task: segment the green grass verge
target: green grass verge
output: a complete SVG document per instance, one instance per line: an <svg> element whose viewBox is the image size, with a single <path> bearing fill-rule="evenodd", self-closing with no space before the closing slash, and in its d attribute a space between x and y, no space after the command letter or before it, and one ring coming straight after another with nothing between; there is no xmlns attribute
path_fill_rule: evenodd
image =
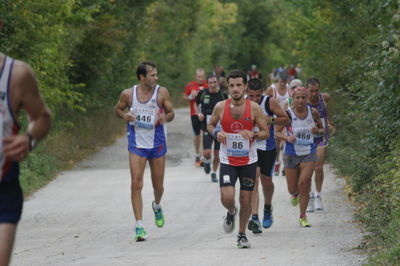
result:
<svg viewBox="0 0 400 266"><path fill-rule="evenodd" d="M117 118L114 114L112 108L107 107L84 113L69 114L68 122L56 121L50 133L45 140L38 145L32 153L21 164L21 171L20 182L26 196L47 184L61 171L72 168L76 162L80 161L103 146L111 144L118 137L122 136L125 126L122 120Z"/></svg>

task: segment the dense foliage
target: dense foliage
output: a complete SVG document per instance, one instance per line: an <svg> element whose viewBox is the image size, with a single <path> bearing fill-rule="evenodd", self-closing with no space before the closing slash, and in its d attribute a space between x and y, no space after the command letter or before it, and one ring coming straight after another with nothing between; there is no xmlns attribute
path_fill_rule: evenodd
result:
<svg viewBox="0 0 400 266"><path fill-rule="evenodd" d="M329 0L308 0L306 1L292 1L289 24L289 37L297 42L293 52L304 65L307 73L321 78L323 85L335 96L331 105L335 121L339 130L331 150L333 162L343 175L349 176L351 184L362 208L360 219L364 221L370 234L369 238L379 255L370 260L372 264L393 265L400 263L400 244L399 225L400 195L399 160L400 150L398 133L400 129L400 84L399 80L400 70L400 1L394 0L381 1L377 0L366 1L358 0L333 1Z"/></svg>
<svg viewBox="0 0 400 266"><path fill-rule="evenodd" d="M0 14L7 24L0 34L0 51L27 62L33 67L40 82L41 90L57 119L56 125L48 141L47 151L40 149L24 163L29 165L29 171L25 171L23 179L31 180L56 171L50 166L56 166L62 161L74 161L73 152L89 145L85 141L108 138L117 127L104 118L112 109L121 91L136 82L135 67L141 60L151 60L157 63L161 84L169 88L177 104L186 82L192 79L196 68L201 67L210 72L216 64L228 70L235 68L247 69L255 63L264 75L279 64L302 63L303 69L302 80L312 75L321 79L323 88L334 96L330 106L338 131L330 147L331 160L343 175L348 176L361 207L360 219L365 222L376 254L371 260L372 264L394 264L400 261L399 225L400 221L400 161L400 139L397 133L400 129L400 55L400 1L396 0L289 0L285 1L271 0L256 1L244 0L162 0L81 0L47 1L0 0ZM90 123L98 114L104 119L102 123ZM77 134L76 143L72 145L68 136ZM102 132L96 138L90 137L91 132Z"/></svg>

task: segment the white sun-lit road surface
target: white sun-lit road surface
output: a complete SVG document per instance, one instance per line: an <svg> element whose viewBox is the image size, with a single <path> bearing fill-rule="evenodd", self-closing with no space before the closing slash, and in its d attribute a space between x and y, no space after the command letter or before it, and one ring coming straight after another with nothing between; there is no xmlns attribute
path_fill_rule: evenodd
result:
<svg viewBox="0 0 400 266"><path fill-rule="evenodd" d="M193 161L194 152L190 119L187 109L177 109L174 121L168 124L168 152L165 179L165 191L162 203L167 222L163 228L156 227L151 206L153 195L149 168L146 169L143 193L144 210L143 217L144 225L150 237L144 242L134 242L134 221L130 200L130 176L126 138L118 139L114 145L106 147L78 165L72 170L61 173L55 180L34 194L25 201L23 216L18 228L17 237L11 265L164 265L336 265L361 265L365 260L365 255L356 248L362 240L361 229L353 221L352 209L341 188L343 182L335 176L329 167L325 165L326 175L323 193L325 207L324 211L307 214L312 228L300 228L298 222L299 207L291 207L285 178L281 176L274 177L275 191L273 202L274 223L271 228L263 230L262 234L254 235L247 230L247 235L251 244L251 249L238 249L236 245L237 225L234 233L228 234L224 233L222 225L226 211L221 204L218 184L211 182L210 177L204 173L202 168L195 168Z"/></svg>

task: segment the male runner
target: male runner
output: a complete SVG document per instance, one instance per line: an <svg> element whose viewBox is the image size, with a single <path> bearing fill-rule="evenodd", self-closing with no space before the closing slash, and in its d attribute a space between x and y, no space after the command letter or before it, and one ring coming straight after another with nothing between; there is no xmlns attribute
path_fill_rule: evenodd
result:
<svg viewBox="0 0 400 266"><path fill-rule="evenodd" d="M200 91L207 87L207 83L204 69L200 68L196 70L195 81L189 82L185 87L183 98L189 101L190 109L191 121L193 130L195 151L196 152L195 163L196 167L201 167L200 148L200 143L201 123L199 119L195 109L196 99L199 92Z"/></svg>
<svg viewBox="0 0 400 266"><path fill-rule="evenodd" d="M247 77L246 73L240 70L234 70L227 77L229 92L232 98L218 103L215 107L208 125L208 131L214 135L221 144L219 157L221 162L220 171L220 181L221 201L223 205L228 211L223 224L224 231L228 233L233 232L237 209L235 206L235 183L239 177L240 183L240 209L239 232L237 240L237 247L242 248L249 248L250 244L245 233L246 227L251 211L251 195L254 187L257 164L257 154L255 140L262 140L270 137L265 118L259 105L245 98L245 91L247 87ZM216 126L219 121L221 125L221 130L216 130ZM258 126L259 131L255 132L255 126Z"/></svg>
<svg viewBox="0 0 400 266"><path fill-rule="evenodd" d="M257 234L262 232L260 222L258 217L259 201L258 185L260 179L262 184L264 199L264 214L262 226L265 228L269 228L273 222L272 209L272 198L274 190L274 184L272 180L272 173L276 156L276 146L274 134L274 124L282 125L286 125L290 122L287 114L279 105L276 100L268 96L263 96L263 85L261 79L250 79L248 83L247 94L248 99L259 104L269 127L270 137L266 140L261 140L257 141L258 166L256 180L251 202L252 208L252 216L247 228Z"/></svg>
<svg viewBox="0 0 400 266"><path fill-rule="evenodd" d="M203 151L204 163L203 167L206 174L209 174L211 170L211 147L214 142L214 156L212 165L211 180L213 182L218 182L216 173L219 163L219 154L220 144L207 130L207 123L211 117L212 112L216 104L220 101L222 101L228 98L228 95L220 90L218 84L218 80L216 75L211 75L207 77L208 85L208 89L201 90L198 96L196 102L195 108L197 112L199 119L202 123L203 137Z"/></svg>
<svg viewBox="0 0 400 266"><path fill-rule="evenodd" d="M317 155L318 159L316 164L315 173L315 182L316 192L314 193L311 188L309 203L308 202L307 212L313 212L315 208L315 210L323 210L323 207L321 195L321 191L324 178L324 173L323 166L325 158L326 153L326 149L329 143L329 139L330 135L334 133L335 129L328 113L327 107L330 97L329 93L320 93L320 83L318 79L314 78L310 78L307 80L308 96L308 105L317 109L319 113L321 120L323 126L325 130L324 134L321 135L317 135L315 139L317 147Z"/></svg>
<svg viewBox="0 0 400 266"><path fill-rule="evenodd" d="M285 111L288 109L290 96L289 92L287 88L287 79L285 75L278 75L278 80L277 84L273 84L267 89L266 94L271 97L275 99L283 110ZM283 143L280 139L276 139L277 147L276 159L274 169L274 175L277 176L279 175L280 165L280 152L283 147Z"/></svg>
<svg viewBox="0 0 400 266"><path fill-rule="evenodd" d="M19 162L25 158L39 140L40 140L49 132L52 121L51 114L39 92L37 82L34 74L29 65L24 62L13 59L1 53L0 54L0 120L1 124L0 133L0 165L0 256L0 265L8 265L10 261L13 246L18 222L21 216L23 203L23 195L19 181ZM18 134L20 127L18 116L21 109L25 110L29 118L28 131L24 134ZM3 23L0 17L0 32L3 27Z"/></svg>
<svg viewBox="0 0 400 266"><path fill-rule="evenodd" d="M141 192L143 187L143 178L146 162L149 161L150 168L155 200L153 201L152 206L155 216L156 225L161 228L164 224L164 215L160 203L164 190L163 186L165 166L165 155L167 151L166 142L166 134L164 124L173 120L174 114L168 90L164 87L160 87L157 83L158 79L158 73L155 64L150 62L142 62L137 68L136 72L139 84L123 91L115 108L116 115L127 122L127 129L129 157L131 176L131 199L134 215L136 220L135 233L135 237L136 241L144 241L147 237L147 233L143 227L142 216L143 205Z"/></svg>

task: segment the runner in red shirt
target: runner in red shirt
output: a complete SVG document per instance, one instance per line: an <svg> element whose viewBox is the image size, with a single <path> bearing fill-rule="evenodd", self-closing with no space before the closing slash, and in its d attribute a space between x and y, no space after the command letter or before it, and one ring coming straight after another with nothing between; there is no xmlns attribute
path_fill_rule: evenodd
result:
<svg viewBox="0 0 400 266"><path fill-rule="evenodd" d="M200 90L203 90L204 88L208 88L207 82L205 79L205 70L200 68L196 70L195 81L188 82L185 88L183 98L189 101L190 106L190 110L191 120L193 130L194 138L194 143L196 155L195 162L196 167L201 167L200 152L200 141L201 123L198 117L195 107L196 102L196 98Z"/></svg>
<svg viewBox="0 0 400 266"><path fill-rule="evenodd" d="M242 248L249 248L250 244L246 236L245 232L251 211L251 197L254 186L257 166L257 148L255 142L256 139L260 140L267 139L269 136L266 120L261 108L258 104L245 98L245 91L247 87L247 77L246 73L240 70L234 70L229 75L227 79L228 83L228 87L231 98L227 100L218 102L214 109L210 120L208 124L208 131L214 135L221 144L219 156L220 158L220 183L221 201L223 205L228 211L223 224L224 231L228 233L233 232L235 221L235 217L238 211L235 205L235 183L239 178L240 184L240 193L239 232L237 240L237 247ZM216 127L219 121L221 127Z"/></svg>

